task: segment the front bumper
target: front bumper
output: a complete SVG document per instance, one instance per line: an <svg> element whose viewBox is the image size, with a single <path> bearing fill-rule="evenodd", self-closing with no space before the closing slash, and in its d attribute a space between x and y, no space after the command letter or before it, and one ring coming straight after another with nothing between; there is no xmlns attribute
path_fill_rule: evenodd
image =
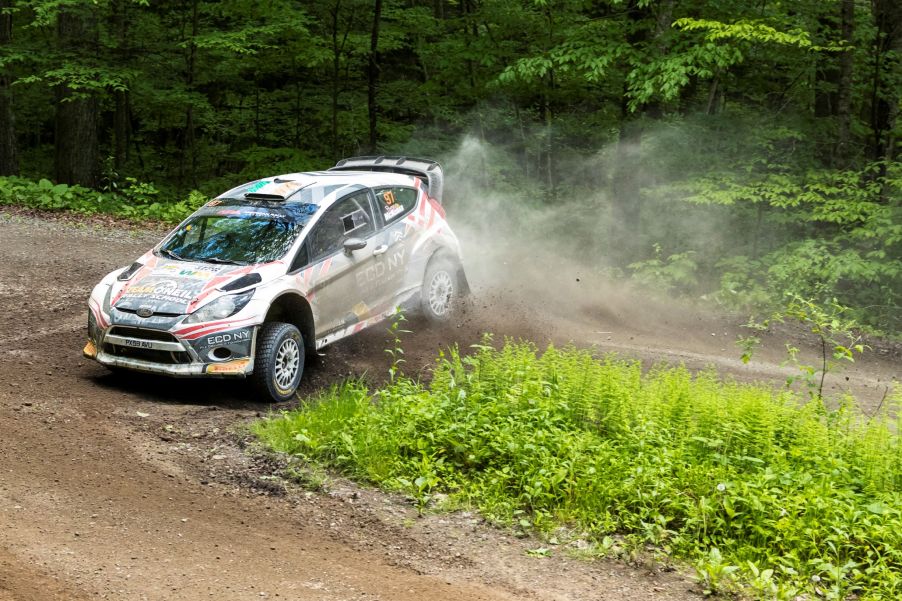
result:
<svg viewBox="0 0 902 601"><path fill-rule="evenodd" d="M95 333L100 340L98 345L91 336L83 350L84 356L111 368L120 368L175 377L245 377L253 372L254 362L253 351L257 328L245 328L204 339L220 344L229 351L228 356L218 360L214 358L211 346L202 340L192 341L181 340L174 337L169 340L159 340L163 332L151 330L153 338L147 339L138 334L126 336L114 334L111 329ZM229 345L228 337L236 332L242 333L242 341ZM211 359L205 362L204 357Z"/></svg>

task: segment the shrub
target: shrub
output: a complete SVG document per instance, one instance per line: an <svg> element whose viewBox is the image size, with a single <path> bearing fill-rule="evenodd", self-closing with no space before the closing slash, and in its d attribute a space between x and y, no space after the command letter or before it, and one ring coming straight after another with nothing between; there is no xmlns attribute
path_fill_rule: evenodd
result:
<svg viewBox="0 0 902 601"><path fill-rule="evenodd" d="M100 192L74 185L54 184L44 178L37 182L17 177L0 177L0 205L12 205L51 211L69 211L85 215L104 213L137 220L156 220L171 223L178 223L208 200L204 195L196 191L191 192L187 198L177 201L158 201L159 191L151 184L138 182L132 178L127 178L126 185L109 192Z"/></svg>
<svg viewBox="0 0 902 601"><path fill-rule="evenodd" d="M788 391L720 381L712 371L693 376L684 368L659 366L644 375L640 363L609 356L598 359L585 350L550 348L541 356L531 344L507 342L500 350L483 344L468 358L453 350L440 358L429 386L398 376L373 395L360 381L351 381L323 393L301 408L255 423L254 432L272 448L332 466L351 476L410 494L424 507L437 491L448 495L452 504L478 507L491 520L547 532L562 525L611 547L611 534L621 534L636 547L652 544L661 552L692 561L707 590L723 590L736 578L768 597L790 598L804 590L838 598L854 593L865 599L898 598L902 593L902 446L889 411L865 420L850 398L836 410L827 410L818 399L805 402Z"/></svg>

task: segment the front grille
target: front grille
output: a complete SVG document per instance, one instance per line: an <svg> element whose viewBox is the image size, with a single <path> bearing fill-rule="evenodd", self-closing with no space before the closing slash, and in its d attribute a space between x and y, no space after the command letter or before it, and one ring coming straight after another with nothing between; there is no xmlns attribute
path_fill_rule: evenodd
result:
<svg viewBox="0 0 902 601"><path fill-rule="evenodd" d="M113 326L108 334L139 339L160 341L169 342L178 342L177 338L170 333L158 330L146 329L134 327L122 326Z"/></svg>
<svg viewBox="0 0 902 601"><path fill-rule="evenodd" d="M108 344L104 344L104 351L114 356L128 358L143 360L163 364L186 364L191 362L191 358L187 352L183 352L165 351L153 349L145 349Z"/></svg>

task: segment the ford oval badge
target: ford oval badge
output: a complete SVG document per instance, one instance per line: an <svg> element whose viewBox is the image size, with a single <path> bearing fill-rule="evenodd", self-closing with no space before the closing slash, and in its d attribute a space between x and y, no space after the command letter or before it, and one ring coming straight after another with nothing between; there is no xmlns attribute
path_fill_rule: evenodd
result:
<svg viewBox="0 0 902 601"><path fill-rule="evenodd" d="M153 310L149 307L141 307L136 310L136 314L140 317L145 318L149 317L153 315Z"/></svg>

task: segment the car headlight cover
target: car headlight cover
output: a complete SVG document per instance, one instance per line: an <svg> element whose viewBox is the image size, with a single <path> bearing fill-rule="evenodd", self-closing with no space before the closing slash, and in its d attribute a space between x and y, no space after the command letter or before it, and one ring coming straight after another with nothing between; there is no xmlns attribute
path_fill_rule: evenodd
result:
<svg viewBox="0 0 902 601"><path fill-rule="evenodd" d="M103 301L102 305L102 309L105 314L110 314L111 308L112 286L107 286L107 289Z"/></svg>
<svg viewBox="0 0 902 601"><path fill-rule="evenodd" d="M93 312L90 309L88 312L88 336L91 341L97 343L100 337L100 330Z"/></svg>
<svg viewBox="0 0 902 601"><path fill-rule="evenodd" d="M223 296L205 305L187 317L183 323L187 324L192 323L200 323L217 320L224 319L233 315L245 307L250 300L254 292L253 289L244 293Z"/></svg>

